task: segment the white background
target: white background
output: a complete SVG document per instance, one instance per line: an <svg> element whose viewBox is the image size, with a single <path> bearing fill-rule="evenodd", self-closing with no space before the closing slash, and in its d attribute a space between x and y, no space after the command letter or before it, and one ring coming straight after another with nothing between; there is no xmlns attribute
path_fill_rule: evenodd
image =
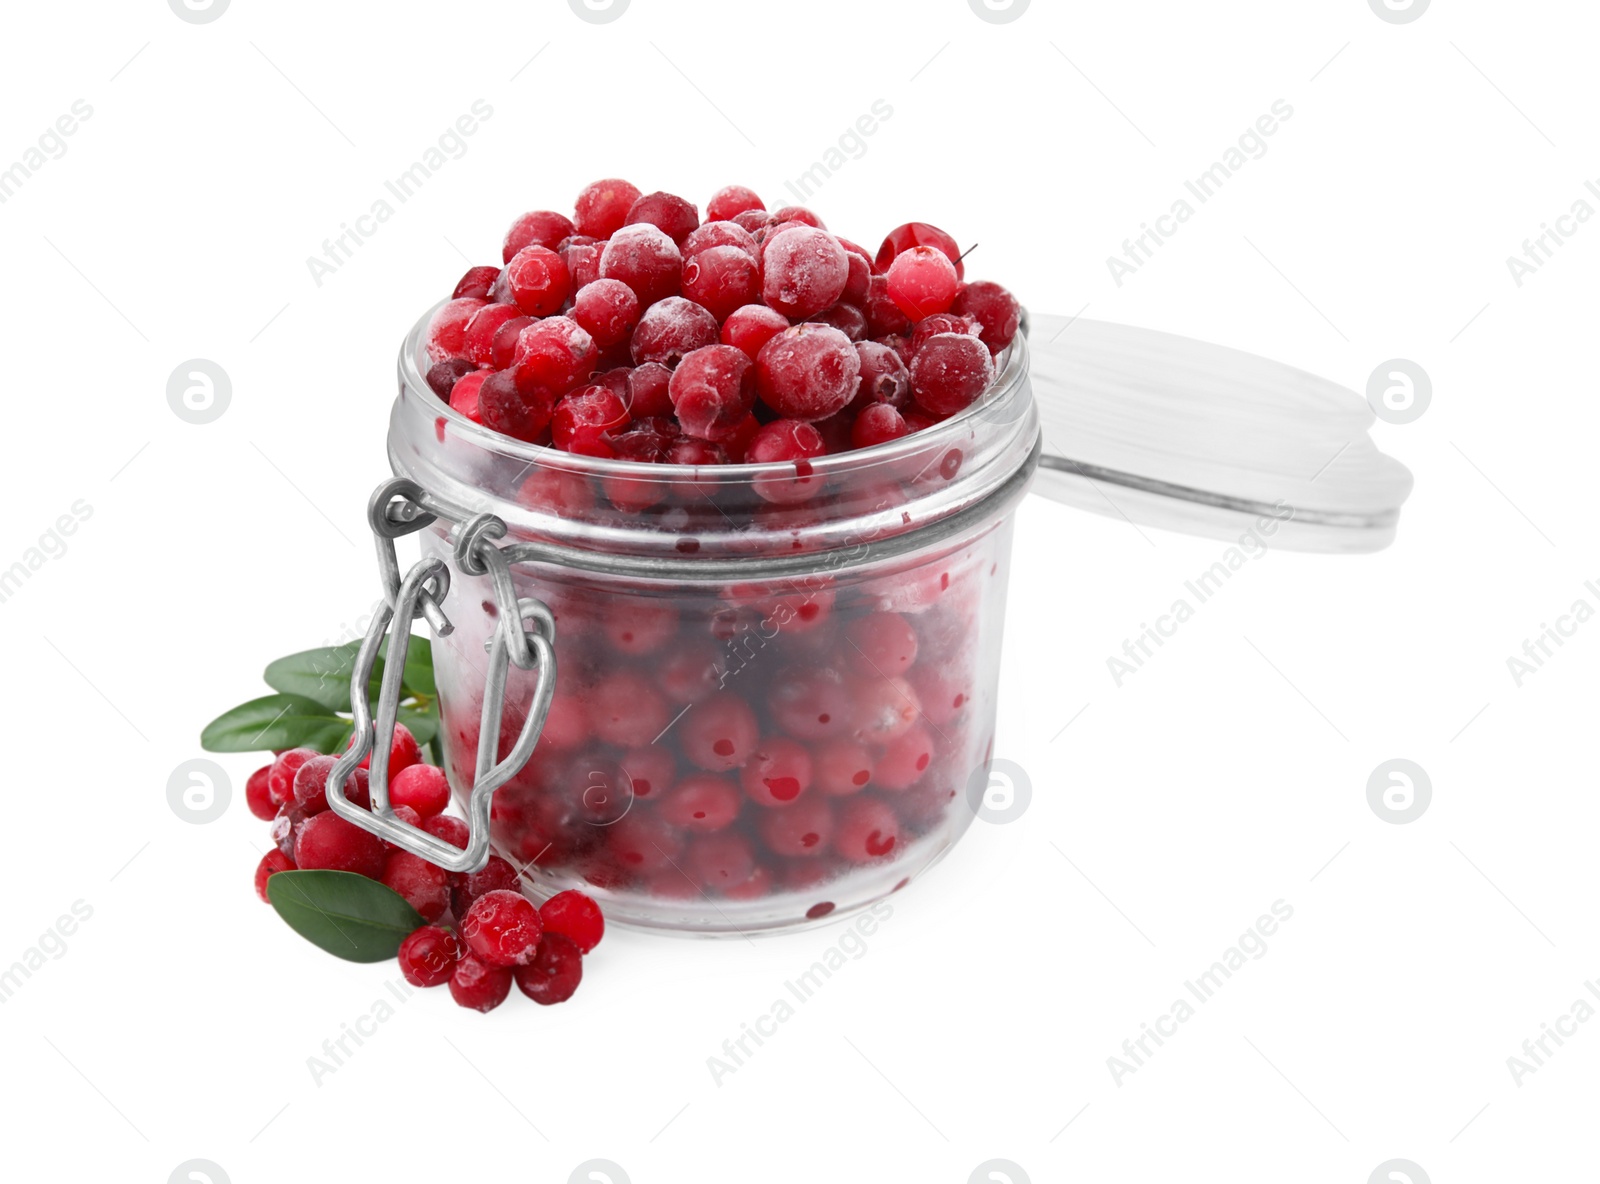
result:
<svg viewBox="0 0 1600 1184"><path fill-rule="evenodd" d="M564 1180L582 1160L608 1158L638 1184L660 1181L966 1180L980 1162L1003 1157L1033 1179L1363 1182L1380 1162L1405 1156L1437 1182L1576 1179L1592 1170L1600 1023L1588 1023L1519 1087L1505 1062L1600 977L1594 914L1596 623L1587 625L1519 689L1505 662L1600 577L1593 516L1595 266L1600 227L1591 222L1519 289L1504 260L1598 181L1591 4L1440 0L1415 24L1386 24L1363 1L1034 5L1014 24L985 24L960 0L743 5L637 0L615 24L585 24L560 0L338 5L240 0L206 26L143 2L10 6L0 100L0 168L82 98L94 115L0 210L8 425L1 568L82 498L93 516L0 610L8 699L10 823L0 965L10 965L78 899L94 914L0 1010L9 1177L166 1181L180 1161L213 1160L233 1182L360 1178ZM612 174L703 201L728 181L754 185L772 204L879 97L894 115L810 202L838 231L873 247L891 225L921 217L979 245L968 272L1005 281L1034 309L1158 327L1276 357L1359 389L1383 359L1413 358L1433 377L1433 407L1414 424L1373 429L1418 479L1392 550L1360 559L1274 553L1252 564L1119 690L1105 662L1223 548L1030 500L1018 520L997 750L1032 776L1032 809L1011 826L978 825L839 974L739 1072L714 1086L705 1061L838 938L834 929L747 944L612 933L570 1005L468 1014L440 991L414 997L334 1075L314 1084L306 1059L373 1007L394 968L342 964L298 940L250 890L265 831L241 800L251 758L227 758L234 805L205 827L175 817L165 787L211 715L256 693L268 658L342 637L378 594L362 509L378 478L398 338L471 262L496 262L503 228L524 208L566 208L584 182ZM1280 98L1295 109L1269 148L1120 289L1104 262ZM1295 910L1268 946L1135 1074L1115 1083L1105 1063L1277 899ZM495 113L455 159L320 288L305 264L480 97ZM190 357L215 359L233 379L233 403L216 423L189 425L166 406L167 375ZM1380 821L1365 800L1368 773L1398 756L1432 775L1432 808L1410 826Z"/></svg>

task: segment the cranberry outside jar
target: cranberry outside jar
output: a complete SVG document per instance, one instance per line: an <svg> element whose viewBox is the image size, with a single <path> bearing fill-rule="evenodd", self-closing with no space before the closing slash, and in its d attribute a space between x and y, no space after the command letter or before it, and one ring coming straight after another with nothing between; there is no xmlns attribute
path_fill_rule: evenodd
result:
<svg viewBox="0 0 1600 1184"><path fill-rule="evenodd" d="M450 629L433 643L446 767L463 802L493 769L487 824L494 847L541 893L581 887L618 923L694 933L745 933L794 927L868 905L896 890L946 852L972 821L968 784L987 785L1013 514L1039 459L1039 432L1022 336L999 359L993 388L967 412L894 442L805 462L692 467L600 460L515 441L473 423L444 405L423 379L425 316L404 343L388 444L396 480L374 501L381 536L403 533L432 513L421 533L423 560L398 600L403 630L414 612ZM508 663L502 650L517 634L500 623L516 612L552 648L554 673L532 656Z"/></svg>

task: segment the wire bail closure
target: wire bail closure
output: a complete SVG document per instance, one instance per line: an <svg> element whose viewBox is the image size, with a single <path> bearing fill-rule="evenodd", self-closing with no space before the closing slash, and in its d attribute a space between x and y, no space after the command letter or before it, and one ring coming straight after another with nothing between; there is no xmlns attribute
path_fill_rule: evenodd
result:
<svg viewBox="0 0 1600 1184"><path fill-rule="evenodd" d="M530 758L541 733L555 689L554 618L546 605L535 598L517 598L507 556L491 541L506 536L505 523L487 512L458 525L453 555L463 574L490 577L498 612L494 634L490 640L474 782L467 805L469 840L465 850L395 817L389 798L389 743L375 744L375 736L392 737L397 718L412 622L422 617L437 637L449 636L454 627L441 607L451 585L450 569L441 558L422 559L401 578L394 540L450 517L431 509L427 492L411 479L396 478L379 485L369 502L368 519L374 535L385 600L363 639L350 677L354 737L329 774L326 799L336 815L448 871L473 872L486 866L490 853L490 812L493 792L518 774ZM509 754L497 761L507 679L510 665L535 673L535 687L521 728ZM348 799L344 784L369 752L371 808L365 809ZM375 720L367 691L385 637L388 643Z"/></svg>

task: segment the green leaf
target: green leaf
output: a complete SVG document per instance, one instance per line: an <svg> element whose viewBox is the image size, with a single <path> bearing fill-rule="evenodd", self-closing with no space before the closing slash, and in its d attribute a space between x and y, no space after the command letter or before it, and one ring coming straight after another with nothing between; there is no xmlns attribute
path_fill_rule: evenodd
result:
<svg viewBox="0 0 1600 1184"><path fill-rule="evenodd" d="M439 733L440 726L436 705L432 705L424 710L403 706L398 709L397 722L407 727L417 740L420 746L427 746Z"/></svg>
<svg viewBox="0 0 1600 1184"><path fill-rule="evenodd" d="M335 647L325 647L304 651L281 658L269 664L264 673L265 682L276 691L309 699L327 708L344 712L350 712L350 681L360 643L354 642ZM383 666L381 658L375 662L369 693L375 699L378 693Z"/></svg>
<svg viewBox="0 0 1600 1184"><path fill-rule="evenodd" d="M434 676L430 637L413 635L410 640L404 668L403 681L405 688L414 694L426 696L430 698L436 697L437 690Z"/></svg>
<svg viewBox="0 0 1600 1184"><path fill-rule="evenodd" d="M406 936L427 923L402 896L381 883L353 872L322 870L293 870L275 873L267 879L267 893L274 908L293 930L328 953L353 962L370 963L394 958Z"/></svg>
<svg viewBox="0 0 1600 1184"><path fill-rule="evenodd" d="M325 753L341 751L346 744L351 731L349 722L318 702L294 694L276 694L252 700L227 711L206 725L201 736L202 749L213 752L248 752L306 747Z"/></svg>

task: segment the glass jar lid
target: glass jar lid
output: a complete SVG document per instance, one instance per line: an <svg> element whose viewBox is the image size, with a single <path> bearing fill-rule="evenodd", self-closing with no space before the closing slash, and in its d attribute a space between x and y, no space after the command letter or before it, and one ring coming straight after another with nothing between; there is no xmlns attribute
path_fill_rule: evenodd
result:
<svg viewBox="0 0 1600 1184"><path fill-rule="evenodd" d="M1038 315L1028 323L1031 377L1043 431L1043 449L1034 491L1065 504L1149 526L1216 538L1235 538L1269 519L1273 546L1312 552L1367 552L1382 549L1394 539L1400 508L1414 484L1410 470L1378 450L1367 433L1376 416L1356 392L1292 367L1232 349L1157 331L1078 318Z"/></svg>

